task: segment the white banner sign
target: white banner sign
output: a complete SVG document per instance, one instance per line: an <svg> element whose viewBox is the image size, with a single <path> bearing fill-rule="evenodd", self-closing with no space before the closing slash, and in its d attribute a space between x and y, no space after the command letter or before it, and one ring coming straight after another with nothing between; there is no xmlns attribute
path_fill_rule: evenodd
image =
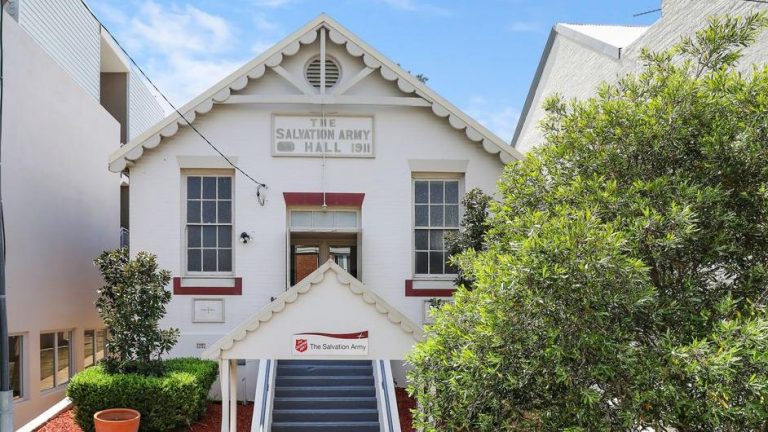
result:
<svg viewBox="0 0 768 432"><path fill-rule="evenodd" d="M374 157L373 116L330 116L288 115L274 115L272 135L273 147L273 156L332 157Z"/></svg>
<svg viewBox="0 0 768 432"><path fill-rule="evenodd" d="M292 335L292 353L297 356L312 355L352 356L368 355L368 330L355 333L340 334L328 333L303 333Z"/></svg>

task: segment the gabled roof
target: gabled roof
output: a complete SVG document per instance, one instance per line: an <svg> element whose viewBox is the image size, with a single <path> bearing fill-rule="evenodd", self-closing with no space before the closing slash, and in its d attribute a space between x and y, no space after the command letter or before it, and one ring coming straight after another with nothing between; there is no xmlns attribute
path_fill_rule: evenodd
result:
<svg viewBox="0 0 768 432"><path fill-rule="evenodd" d="M618 49L625 48L636 40L646 32L649 27L645 26L598 25L590 24L572 24L562 23L555 26L559 33L569 36L574 37L574 34L569 34L569 30L597 42L608 45L613 48Z"/></svg>
<svg viewBox="0 0 768 432"><path fill-rule="evenodd" d="M194 122L196 115L209 112L215 103L227 101L232 92L245 88L249 81L261 78L268 67L277 67L285 57L295 55L303 45L312 43L316 40L319 28L326 28L331 41L344 46L349 54L356 57L361 57L367 67L378 70L382 77L389 81L394 81L402 92L415 94L430 103L433 113L439 117L447 118L450 125L456 129L464 131L470 140L480 143L487 152L499 155L503 164L523 157L520 153L503 140L433 91L409 73L377 51L327 15L322 14L228 76L178 110L184 117L175 112L130 141L111 155L109 159L109 169L114 172L120 172L143 155L144 150L158 147L163 138L175 135L181 126L186 126L185 118L190 122Z"/></svg>
<svg viewBox="0 0 768 432"><path fill-rule="evenodd" d="M222 357L222 352L231 349L236 343L245 339L248 333L256 332L262 324L270 321L278 314L291 307L304 294L309 292L326 278L329 273L336 277L338 283L345 286L363 302L371 308L371 313L384 314L393 325L398 326L402 332L413 338L414 342L419 340L424 336L420 325L416 324L331 260L329 260L297 284L286 291L247 320L226 335L221 338L202 354L203 359L218 359Z"/></svg>

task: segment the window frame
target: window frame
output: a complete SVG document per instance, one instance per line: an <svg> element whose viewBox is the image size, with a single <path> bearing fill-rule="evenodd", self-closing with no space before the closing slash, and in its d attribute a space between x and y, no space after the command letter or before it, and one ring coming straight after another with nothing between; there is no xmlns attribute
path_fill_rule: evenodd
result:
<svg viewBox="0 0 768 432"><path fill-rule="evenodd" d="M54 334L54 349L53 364L54 368L53 373L53 386L51 387L44 388L40 385L39 389L41 393L44 393L56 391L60 389L70 382L75 373L74 356L74 349L75 343L74 330L70 329L66 329L62 330L57 330L43 331L39 333L39 339L44 335ZM59 342L58 334L69 334L68 355L68 375L66 381L62 382L58 382L58 370L59 360L58 358ZM42 356L42 349L39 344L38 349L39 356ZM43 381L42 372L39 378L40 383ZM42 357L41 359L40 370L42 367Z"/></svg>
<svg viewBox="0 0 768 432"><path fill-rule="evenodd" d="M26 361L27 357L26 353L27 345L26 334L20 333L12 333L8 335L9 341L9 348L10 346L10 338L19 338L20 342L19 357L19 396L12 396L12 402L18 402L23 401L27 399L27 387L26 382L27 368ZM13 393L13 388L11 388L11 392ZM9 370L9 378L11 378Z"/></svg>
<svg viewBox="0 0 768 432"><path fill-rule="evenodd" d="M97 346L97 333L102 331L103 337L104 351L104 355L101 359L106 358L107 354L106 344L107 334L105 328L97 329L85 329L83 333L83 351L84 355L83 360L83 367L86 368L94 366L101 360L96 360ZM85 352L86 341L88 337L86 333L91 332L93 335L93 339L92 352L90 353ZM86 363L86 358L87 360L89 353L92 357L94 361L90 364Z"/></svg>
<svg viewBox="0 0 768 432"><path fill-rule="evenodd" d="M237 242L235 230L236 214L235 208L236 192L236 178L234 170L226 169L181 169L181 195L180 234L181 244L180 253L182 273L185 277L232 277L235 275L236 263L236 258L235 247ZM189 177L229 177L231 180L231 219L229 224L223 224L219 223L211 224L206 224L202 223L192 225L202 226L206 225L223 226L229 225L231 228L231 271L190 271L188 267L188 229L187 214L188 196L187 189ZM216 251L220 250L217 244Z"/></svg>
<svg viewBox="0 0 768 432"><path fill-rule="evenodd" d="M453 172L412 172L410 185L411 191L409 204L411 217L410 236L410 263L413 280L438 281L454 281L457 275L456 273L443 273L437 274L416 272L416 229L423 229L432 230L432 227L416 227L416 181L457 181L458 185L457 191L458 195L458 221L456 231L460 230L460 224L464 214L464 209L461 201L465 192L465 174ZM445 231L445 227L441 228Z"/></svg>

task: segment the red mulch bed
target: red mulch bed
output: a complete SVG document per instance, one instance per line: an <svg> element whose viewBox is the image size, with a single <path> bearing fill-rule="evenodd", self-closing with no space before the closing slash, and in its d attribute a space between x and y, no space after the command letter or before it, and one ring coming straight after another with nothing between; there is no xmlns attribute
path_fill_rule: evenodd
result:
<svg viewBox="0 0 768 432"><path fill-rule="evenodd" d="M220 431L221 419L221 403L210 403L206 412L203 417L186 429L186 432L216 432ZM49 421L35 432L83 432L81 428L75 423L73 410L69 409L61 413ZM251 423L253 410L253 404L249 403L245 405L238 404L237 413L238 414L237 427L237 431L249 431L251 427Z"/></svg>
<svg viewBox="0 0 768 432"><path fill-rule="evenodd" d="M402 432L415 432L415 430L412 426L412 415L411 410L416 409L416 403L415 399L409 396L404 388L399 388L399 387L395 389L396 391L397 405L400 418L400 424Z"/></svg>

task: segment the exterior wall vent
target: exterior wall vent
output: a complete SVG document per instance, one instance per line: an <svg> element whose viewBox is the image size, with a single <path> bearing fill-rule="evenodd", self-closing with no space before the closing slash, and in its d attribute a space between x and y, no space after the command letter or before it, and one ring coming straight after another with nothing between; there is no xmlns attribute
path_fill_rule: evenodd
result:
<svg viewBox="0 0 768 432"><path fill-rule="evenodd" d="M314 57L307 65L305 71L305 78L313 87L320 88L321 84L321 61L320 57ZM341 72L340 67L336 60L329 56L326 56L325 69L326 67L326 88L333 87L340 79Z"/></svg>

